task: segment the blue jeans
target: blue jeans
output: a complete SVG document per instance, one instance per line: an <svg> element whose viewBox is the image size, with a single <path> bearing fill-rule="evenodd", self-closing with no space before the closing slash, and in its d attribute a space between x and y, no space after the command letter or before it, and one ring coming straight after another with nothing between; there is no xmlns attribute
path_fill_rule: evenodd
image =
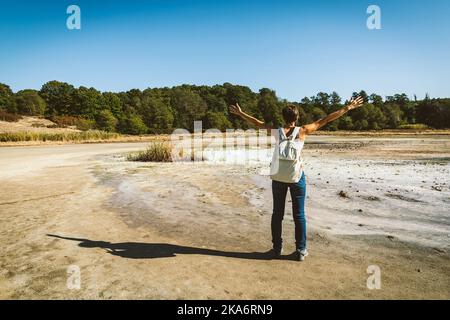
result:
<svg viewBox="0 0 450 320"><path fill-rule="evenodd" d="M296 249L301 250L306 249L306 223L305 210L306 184L305 175L303 172L301 179L296 183L285 183L273 180L272 183L273 205L273 213L271 222L272 240L274 249L279 250L282 248L282 223L285 211L285 203L288 187L291 195L292 203L293 218L295 225L295 229Z"/></svg>

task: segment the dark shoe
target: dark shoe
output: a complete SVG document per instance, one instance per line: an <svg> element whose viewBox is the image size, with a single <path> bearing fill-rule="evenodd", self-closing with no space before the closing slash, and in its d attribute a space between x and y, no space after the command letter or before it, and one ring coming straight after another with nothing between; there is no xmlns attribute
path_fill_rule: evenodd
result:
<svg viewBox="0 0 450 320"><path fill-rule="evenodd" d="M278 259L280 258L282 253L282 249L271 249L268 253L270 258L273 259Z"/></svg>

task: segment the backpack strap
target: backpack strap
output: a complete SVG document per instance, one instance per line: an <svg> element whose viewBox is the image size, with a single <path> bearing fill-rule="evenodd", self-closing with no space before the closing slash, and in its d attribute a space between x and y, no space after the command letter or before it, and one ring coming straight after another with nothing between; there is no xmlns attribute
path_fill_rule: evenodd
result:
<svg viewBox="0 0 450 320"><path fill-rule="evenodd" d="M300 129L300 127L295 127L290 136L288 137L287 137L283 127L280 127L279 130L280 142L284 140L295 140L295 139L299 133Z"/></svg>
<svg viewBox="0 0 450 320"><path fill-rule="evenodd" d="M279 133L279 142L280 142L287 139L287 137L284 131L283 127L281 127L278 129Z"/></svg>
<svg viewBox="0 0 450 320"><path fill-rule="evenodd" d="M289 138L289 139L294 140L295 140L295 139L299 133L300 129L300 127L295 127L292 133Z"/></svg>

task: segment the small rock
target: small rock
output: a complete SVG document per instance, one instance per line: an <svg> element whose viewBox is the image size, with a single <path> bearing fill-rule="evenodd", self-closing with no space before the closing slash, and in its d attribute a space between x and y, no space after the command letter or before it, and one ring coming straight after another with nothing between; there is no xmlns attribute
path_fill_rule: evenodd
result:
<svg viewBox="0 0 450 320"><path fill-rule="evenodd" d="M344 191L341 190L338 194L340 197L345 198L349 198L348 194Z"/></svg>
<svg viewBox="0 0 450 320"><path fill-rule="evenodd" d="M421 271L421 269L416 269L416 271L420 273Z"/></svg>
<svg viewBox="0 0 450 320"><path fill-rule="evenodd" d="M358 209L358 212L363 212L363 210L362 209Z"/></svg>

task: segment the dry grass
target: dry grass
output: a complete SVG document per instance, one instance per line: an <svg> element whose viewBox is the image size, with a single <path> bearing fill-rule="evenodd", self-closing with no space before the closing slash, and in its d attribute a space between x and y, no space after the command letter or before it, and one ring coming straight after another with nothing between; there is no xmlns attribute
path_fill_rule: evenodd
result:
<svg viewBox="0 0 450 320"><path fill-rule="evenodd" d="M128 154L127 161L151 162L172 162L172 145L167 142L155 142L151 144L146 150L135 153Z"/></svg>
<svg viewBox="0 0 450 320"><path fill-rule="evenodd" d="M398 129L415 130L425 130L430 129L427 125L423 124L405 124L407 125L402 125L398 127Z"/></svg>
<svg viewBox="0 0 450 320"><path fill-rule="evenodd" d="M22 116L13 113L9 113L3 110L0 110L0 121L12 122L16 122L23 118L22 117Z"/></svg>
<svg viewBox="0 0 450 320"><path fill-rule="evenodd" d="M49 119L56 124L54 127L57 128L57 127L62 128L76 128L83 131L86 131L95 129L95 125L96 125L94 120L85 119L81 117L67 116L54 116Z"/></svg>
<svg viewBox="0 0 450 320"><path fill-rule="evenodd" d="M59 132L55 133L41 132L22 132L4 133L0 133L0 142L12 142L47 141L72 142L73 141L88 141L105 140L119 138L121 134L114 133L110 133L102 131L92 130L93 131L77 132Z"/></svg>

